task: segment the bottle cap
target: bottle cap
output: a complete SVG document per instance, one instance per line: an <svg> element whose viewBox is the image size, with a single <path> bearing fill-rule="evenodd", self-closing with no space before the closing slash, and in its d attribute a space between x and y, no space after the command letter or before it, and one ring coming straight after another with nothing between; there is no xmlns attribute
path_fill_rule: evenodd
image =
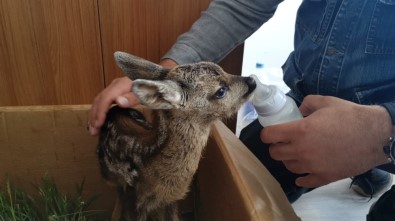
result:
<svg viewBox="0 0 395 221"><path fill-rule="evenodd" d="M275 86L271 85L269 86L261 83L256 75L252 75L252 76L256 82L257 87L254 91L252 102L257 112L260 116L270 116L275 114L279 112L284 106L286 102L286 97L284 93Z"/></svg>
<svg viewBox="0 0 395 221"><path fill-rule="evenodd" d="M263 68L264 66L264 64L262 63L256 63L256 68Z"/></svg>

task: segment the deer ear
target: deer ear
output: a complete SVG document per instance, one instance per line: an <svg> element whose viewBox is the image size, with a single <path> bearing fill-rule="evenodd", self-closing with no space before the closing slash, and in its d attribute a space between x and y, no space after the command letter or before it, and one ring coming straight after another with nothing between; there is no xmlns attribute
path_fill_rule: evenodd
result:
<svg viewBox="0 0 395 221"><path fill-rule="evenodd" d="M163 79L167 74L169 70L164 68L159 65L139 57L123 52L115 52L114 54L115 60L117 64L125 74L127 76L132 80L141 79Z"/></svg>
<svg viewBox="0 0 395 221"><path fill-rule="evenodd" d="M150 108L155 109L168 109L177 108L181 106L182 95L181 88L178 84L173 81L168 80L160 81L144 80L140 79L134 81L132 85L132 91L139 99L142 104Z"/></svg>

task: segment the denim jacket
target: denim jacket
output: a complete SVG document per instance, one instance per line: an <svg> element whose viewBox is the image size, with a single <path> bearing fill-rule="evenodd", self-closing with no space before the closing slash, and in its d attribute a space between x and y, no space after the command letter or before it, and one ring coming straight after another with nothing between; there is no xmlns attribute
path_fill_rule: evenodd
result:
<svg viewBox="0 0 395 221"><path fill-rule="evenodd" d="M304 97L310 94L316 94L334 96L357 103L370 105L375 104L384 106L391 114L393 126L395 123L395 0L304 0L298 10L296 21L294 41L294 49L283 66L284 80L291 90L289 95L300 103ZM215 0L192 27L190 31L180 36L177 41L164 57L173 59L180 64L205 60L217 62L236 46L241 43L272 16L281 0Z"/></svg>

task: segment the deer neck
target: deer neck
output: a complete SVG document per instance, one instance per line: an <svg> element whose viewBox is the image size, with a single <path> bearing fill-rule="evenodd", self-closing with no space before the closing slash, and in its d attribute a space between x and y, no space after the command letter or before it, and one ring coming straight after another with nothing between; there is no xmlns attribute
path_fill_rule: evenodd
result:
<svg viewBox="0 0 395 221"><path fill-rule="evenodd" d="M168 142L172 142L172 146L182 146L185 148L193 148L202 149L206 144L210 131L211 123L216 119L211 119L205 118L201 116L176 110L157 110L157 115L158 113L160 123L159 123L161 131L166 131L168 138Z"/></svg>
<svg viewBox="0 0 395 221"><path fill-rule="evenodd" d="M188 132L184 129L186 129L194 133L199 133L199 131L204 131L207 129L209 129L211 124L215 121L216 117L214 117L210 115L205 115L198 111L191 111L187 112L183 110L172 109L174 110L163 111L163 115L166 119L170 129L173 131L180 131L181 133L185 133Z"/></svg>

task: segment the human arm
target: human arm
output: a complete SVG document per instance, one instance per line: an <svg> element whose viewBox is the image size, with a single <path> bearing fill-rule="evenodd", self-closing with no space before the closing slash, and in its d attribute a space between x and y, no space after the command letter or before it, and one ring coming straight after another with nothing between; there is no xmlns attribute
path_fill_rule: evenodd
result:
<svg viewBox="0 0 395 221"><path fill-rule="evenodd" d="M193 25L189 31L181 35L172 47L162 58L171 58L179 64L198 62L203 60L217 62L221 60L233 49L244 41L264 23L272 17L277 7L283 0L216 0L211 3L209 7Z"/></svg>
<svg viewBox="0 0 395 221"><path fill-rule="evenodd" d="M334 97L324 96L312 95L306 97L300 107L300 109L305 118L292 122L284 124L266 127L261 133L261 139L266 143L273 143L269 149L272 159L283 161L287 169L295 173L308 175L297 179L296 184L300 186L309 187L316 187L348 177L354 176L362 173L372 168L383 164L388 163L388 158L383 151L383 146L387 144L389 136L393 135L394 129L390 115L386 108L376 105L360 105Z"/></svg>

